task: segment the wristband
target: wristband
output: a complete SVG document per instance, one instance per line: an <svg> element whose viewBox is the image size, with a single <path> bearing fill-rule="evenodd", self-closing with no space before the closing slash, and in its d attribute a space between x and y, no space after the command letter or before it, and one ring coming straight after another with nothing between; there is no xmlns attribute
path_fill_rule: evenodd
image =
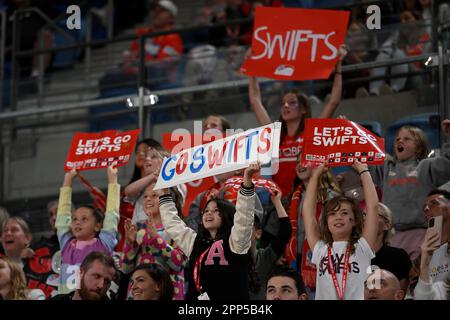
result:
<svg viewBox="0 0 450 320"><path fill-rule="evenodd" d="M360 177L362 173L363 174L365 172L371 172L367 169L365 170L364 170L358 173L358 174Z"/></svg>

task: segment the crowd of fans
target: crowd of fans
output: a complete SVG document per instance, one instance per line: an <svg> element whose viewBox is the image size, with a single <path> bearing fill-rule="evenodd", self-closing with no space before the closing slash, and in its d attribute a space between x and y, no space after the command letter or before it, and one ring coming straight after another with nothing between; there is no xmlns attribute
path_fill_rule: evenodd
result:
<svg viewBox="0 0 450 320"><path fill-rule="evenodd" d="M3 210L0 214L0 299L13 300L125 300L202 300L253 299L296 300L391 300L414 299L445 300L450 298L450 192L441 187L450 181L450 144L443 144L439 157L430 157L425 135L420 128L409 126L402 126L396 134L392 156L387 156L384 165L371 166L355 161L352 171L360 182L361 193L357 196L346 193L345 181L350 175L336 176L325 163L313 168L301 166L300 160L303 144L304 120L311 117L309 98L303 93L293 90L285 93L278 105L282 125L278 169L271 177L277 187L269 192L256 188L252 180L260 176L261 164L253 163L243 170L217 176L215 186L197 196L190 206L187 218L181 212L186 200L186 185L159 190L154 188L164 157L171 153L152 137L137 143L133 177L128 184L118 182L118 169L112 165L106 169L108 188L106 196L100 191L92 195L92 203L73 205L72 186L78 175L76 169L65 173L58 200L47 204L52 236L34 242L26 221ZM343 94L341 66L351 59L358 62L365 61L372 52L362 52L369 40L363 24L352 19L347 46L341 46L330 96L319 117L332 118ZM257 5L282 5L276 1L213 1L202 10L200 22L206 25L222 20L248 17ZM146 61L165 60L167 68L173 67L173 59L184 52L184 43L177 33L148 38L145 45ZM206 51L248 45L251 26L242 25L215 29L212 35L196 35L221 40L221 43L209 43ZM160 0L153 9L152 26L135 31L139 33L174 28L178 10L170 0ZM408 28L396 36L414 35L415 40L376 39L377 43L389 43L390 53L380 51L373 55L377 60L400 50L403 55L419 54L418 42L428 38ZM249 103L259 125L271 123L256 78L250 78L248 90ZM404 22L427 18L428 1L420 1L419 12L406 0L398 10ZM224 133L233 125L224 117L214 114L205 119L205 135L210 129ZM134 64L140 44L132 42L121 70L130 75L137 73ZM227 189L227 180L240 177L243 182L236 194ZM443 135L450 135L450 119L442 120ZM215 73L214 61L203 61L203 67ZM170 75L170 69L158 69L163 75ZM390 88L395 91L403 89L392 82ZM190 54L201 54L196 46ZM442 4L443 19L448 8ZM370 93L377 84L370 82ZM206 84L214 80L202 79Z"/></svg>

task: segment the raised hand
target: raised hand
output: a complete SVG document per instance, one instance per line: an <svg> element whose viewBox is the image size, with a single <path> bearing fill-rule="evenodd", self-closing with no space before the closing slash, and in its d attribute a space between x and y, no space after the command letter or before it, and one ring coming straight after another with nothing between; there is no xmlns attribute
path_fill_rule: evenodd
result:
<svg viewBox="0 0 450 320"><path fill-rule="evenodd" d="M253 174L261 169L261 165L259 161L257 161L252 163L244 170L244 174L243 183L245 187L251 187L252 183L252 178Z"/></svg>
<svg viewBox="0 0 450 320"><path fill-rule="evenodd" d="M112 165L108 166L107 170L108 182L110 184L117 184L118 180L118 171L117 166L116 168L117 163L113 163Z"/></svg>
<svg viewBox="0 0 450 320"><path fill-rule="evenodd" d="M328 167L326 162L323 162L317 166L312 168L311 178L315 178L317 179L324 173L328 170Z"/></svg>
<svg viewBox="0 0 450 320"><path fill-rule="evenodd" d="M347 48L345 44L343 44L339 47L338 51L339 61L343 61L343 60L346 56L348 53L348 52Z"/></svg>
<svg viewBox="0 0 450 320"><path fill-rule="evenodd" d="M137 234L137 227L136 225L132 223L130 219L126 219L125 224L124 222L125 234L125 239L126 243L132 246L136 242Z"/></svg>
<svg viewBox="0 0 450 320"><path fill-rule="evenodd" d="M357 160L356 159L352 165L353 168L360 176L362 172L367 171L368 171L368 165Z"/></svg>
<svg viewBox="0 0 450 320"><path fill-rule="evenodd" d="M74 167L73 169L65 173L63 185L65 187L71 187L74 179L78 174L78 172Z"/></svg>
<svg viewBox="0 0 450 320"><path fill-rule="evenodd" d="M272 193L271 194L271 199L273 203L277 202L281 202L282 194L282 193L279 189L275 188L271 188Z"/></svg>

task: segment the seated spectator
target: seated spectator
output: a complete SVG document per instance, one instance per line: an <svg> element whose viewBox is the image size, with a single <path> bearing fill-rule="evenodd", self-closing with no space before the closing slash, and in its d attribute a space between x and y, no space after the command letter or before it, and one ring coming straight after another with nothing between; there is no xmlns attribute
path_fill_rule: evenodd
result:
<svg viewBox="0 0 450 320"><path fill-rule="evenodd" d="M146 38L145 43L145 61L148 66L148 76L153 80L161 81L161 77L167 82L172 83L177 81L178 73L177 59L183 54L183 43L179 33L173 33ZM149 33L160 31L167 31L175 28L175 20L178 10L171 0L162 0L157 3L152 15L152 24L147 27L140 28L135 31L136 35L143 35ZM132 41L128 52L127 50L124 54L123 72L127 74L137 74L138 70L139 48L139 39Z"/></svg>
<svg viewBox="0 0 450 320"><path fill-rule="evenodd" d="M174 293L174 288L169 274L166 269L157 263L151 264L143 264L138 266L134 271L131 278L131 289L133 300L164 300L168 301L173 299Z"/></svg>
<svg viewBox="0 0 450 320"><path fill-rule="evenodd" d="M307 296L304 284L300 274L293 269L288 266L282 265L274 268L268 277L266 293L266 300L307 300Z"/></svg>
<svg viewBox="0 0 450 320"><path fill-rule="evenodd" d="M32 255L31 249L29 248L32 239L32 235L29 227L25 220L19 217L15 216L9 218L3 222L2 229L2 235L1 240L5 255L20 265L21 269L23 267L23 263L22 259L31 255Z"/></svg>
<svg viewBox="0 0 450 320"><path fill-rule="evenodd" d="M419 278L414 291L414 299L437 300L443 300L448 299L448 294L450 277L450 273L448 267L450 264L450 260L448 252L450 233L450 193L444 190L436 189L429 193L425 201L424 211L427 224L432 217L443 216L441 236L439 242L439 234L435 233L427 232L424 241L421 246L421 254Z"/></svg>
<svg viewBox="0 0 450 320"><path fill-rule="evenodd" d="M371 273L365 282L364 291L364 300L403 300L405 293L400 287L400 283L396 276L392 273L386 270L381 269L377 269Z"/></svg>
<svg viewBox="0 0 450 320"><path fill-rule="evenodd" d="M45 300L45 296L41 289L37 289L29 290L26 286L26 280L25 275L20 266L14 261L10 258L6 256L0 256L0 300Z"/></svg>
<svg viewBox="0 0 450 320"><path fill-rule="evenodd" d="M408 254L403 249L390 246L390 240L394 232L393 227L393 220L392 213L386 205L379 203L378 206L378 230L376 243L374 248L375 254L375 258L373 258L371 264L377 266L382 269L392 272L397 278L400 281L401 289L406 292L409 280L409 271L411 267L411 261Z"/></svg>
<svg viewBox="0 0 450 320"><path fill-rule="evenodd" d="M109 300L107 293L111 283L115 276L116 271L114 261L112 257L102 252L94 251L86 256L80 266L80 277L79 288L66 294L60 294L50 299L52 300Z"/></svg>

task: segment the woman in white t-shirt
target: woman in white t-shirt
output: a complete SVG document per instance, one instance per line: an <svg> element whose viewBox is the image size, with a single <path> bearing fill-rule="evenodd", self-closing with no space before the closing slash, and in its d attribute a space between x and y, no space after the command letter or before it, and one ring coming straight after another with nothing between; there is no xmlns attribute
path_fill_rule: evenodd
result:
<svg viewBox="0 0 450 320"><path fill-rule="evenodd" d="M338 196L326 202L322 219L322 233L315 217L318 184L321 174L327 170L326 164L322 164L314 168L306 192L303 208L303 214L306 236L309 246L314 249L311 261L316 265L317 271L315 300L364 300L364 282L371 271L371 259L375 256L373 248L376 241L378 218L377 206L378 197L366 163L365 165L356 160L353 166L360 176L364 192L366 205L366 215L363 229L363 216L355 200L344 196Z"/></svg>

